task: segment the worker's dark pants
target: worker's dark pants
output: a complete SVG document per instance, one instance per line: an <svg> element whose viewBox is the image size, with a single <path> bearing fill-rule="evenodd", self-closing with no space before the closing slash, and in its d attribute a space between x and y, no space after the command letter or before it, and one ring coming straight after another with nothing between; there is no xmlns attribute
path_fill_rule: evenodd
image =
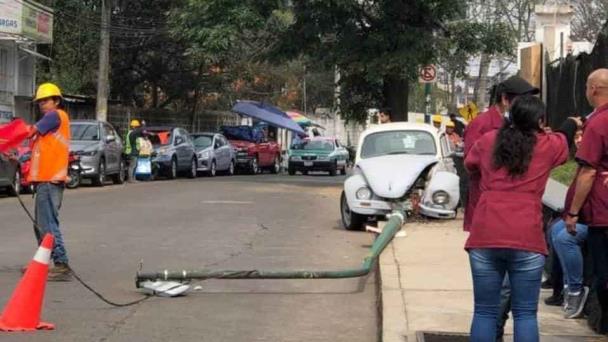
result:
<svg viewBox="0 0 608 342"><path fill-rule="evenodd" d="M55 264L60 263L68 264L68 259L62 235L59 224L59 211L61 207L63 198L64 184L44 183L40 183L36 185L35 207L35 216L38 227L35 229L38 242L40 244L44 236L48 233L52 234L54 238L54 247L51 256Z"/></svg>
<svg viewBox="0 0 608 342"><path fill-rule="evenodd" d="M589 227L588 232L588 247L593 261L595 278L595 286L601 310L601 314L600 333L604 333L608 332L608 227Z"/></svg>

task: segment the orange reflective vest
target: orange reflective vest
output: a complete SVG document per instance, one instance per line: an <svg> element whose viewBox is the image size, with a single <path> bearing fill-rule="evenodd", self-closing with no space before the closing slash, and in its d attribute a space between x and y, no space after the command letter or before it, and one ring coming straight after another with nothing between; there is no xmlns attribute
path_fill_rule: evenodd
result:
<svg viewBox="0 0 608 342"><path fill-rule="evenodd" d="M55 132L37 136L34 142L32 150L30 171L27 178L28 182L38 183L43 182L65 182L67 179L67 173L69 154L70 126L68 114L62 110L57 110L60 120L60 126Z"/></svg>

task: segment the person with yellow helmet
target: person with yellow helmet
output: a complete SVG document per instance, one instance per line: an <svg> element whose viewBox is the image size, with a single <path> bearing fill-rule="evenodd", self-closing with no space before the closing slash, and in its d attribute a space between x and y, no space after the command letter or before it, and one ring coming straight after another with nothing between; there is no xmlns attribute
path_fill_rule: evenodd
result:
<svg viewBox="0 0 608 342"><path fill-rule="evenodd" d="M46 233L51 233L54 237L54 245L51 256L55 266L50 270L48 279L52 281L65 281L70 280L70 271L67 254L59 223L59 211L62 204L63 193L67 177L70 138L70 120L68 114L62 108L63 97L58 86L51 83L43 83L38 87L34 101L36 102L43 116L37 123L31 126L29 136L33 141L30 172L27 177L27 181L35 186L35 215L36 221L35 232L39 244Z"/></svg>
<svg viewBox="0 0 608 342"><path fill-rule="evenodd" d="M432 122L433 126L439 130L442 128L442 124L443 120L442 116L440 114L436 114L432 116Z"/></svg>
<svg viewBox="0 0 608 342"><path fill-rule="evenodd" d="M446 123L445 128L446 136L447 136L449 140L452 144L452 149L454 150L462 145L462 140L460 136L455 130L456 125L455 124L452 120L450 120Z"/></svg>
<svg viewBox="0 0 608 342"><path fill-rule="evenodd" d="M139 155L139 151L137 143L137 139L142 136L141 131L141 124L139 120L133 119L130 123L130 129L127 134L125 138L125 148L124 153L128 159L128 171L127 180L130 182L135 182L135 171L137 164L137 160Z"/></svg>

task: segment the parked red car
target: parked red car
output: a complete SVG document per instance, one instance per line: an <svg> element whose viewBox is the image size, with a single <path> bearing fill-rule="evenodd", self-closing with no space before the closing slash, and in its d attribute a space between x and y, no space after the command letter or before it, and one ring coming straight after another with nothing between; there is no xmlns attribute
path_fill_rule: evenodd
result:
<svg viewBox="0 0 608 342"><path fill-rule="evenodd" d="M266 168L273 173L279 173L281 165L281 147L274 141L269 141L263 134L252 127L246 126L225 126L221 129L224 136L229 140L235 151L237 168L242 170L246 170L253 175L259 173Z"/></svg>

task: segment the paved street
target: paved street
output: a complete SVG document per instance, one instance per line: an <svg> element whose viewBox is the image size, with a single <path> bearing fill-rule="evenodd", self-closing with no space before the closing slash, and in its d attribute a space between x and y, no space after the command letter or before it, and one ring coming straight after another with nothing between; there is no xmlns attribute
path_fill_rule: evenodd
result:
<svg viewBox="0 0 608 342"><path fill-rule="evenodd" d="M269 269L332 269L359 265L373 238L366 233L345 231L339 227L339 194L342 177L312 176L279 176L263 175L208 178L158 182L100 188L87 187L66 192L62 214L63 229L72 266L87 281L116 302L127 302L139 298L134 285L134 276L142 259L144 270L195 268L234 269L264 268ZM2 335L2 341L315 341L377 341L377 308L374 276L363 280L234 280L201 282L202 289L181 298L154 298L130 308L112 308L101 302L76 282L48 284L43 319L57 325L56 331ZM31 226L15 199L0 197L1 237L0 244L0 301L3 306L20 276L19 268L33 257L35 246ZM26 203L32 207L32 196L25 196Z"/></svg>

